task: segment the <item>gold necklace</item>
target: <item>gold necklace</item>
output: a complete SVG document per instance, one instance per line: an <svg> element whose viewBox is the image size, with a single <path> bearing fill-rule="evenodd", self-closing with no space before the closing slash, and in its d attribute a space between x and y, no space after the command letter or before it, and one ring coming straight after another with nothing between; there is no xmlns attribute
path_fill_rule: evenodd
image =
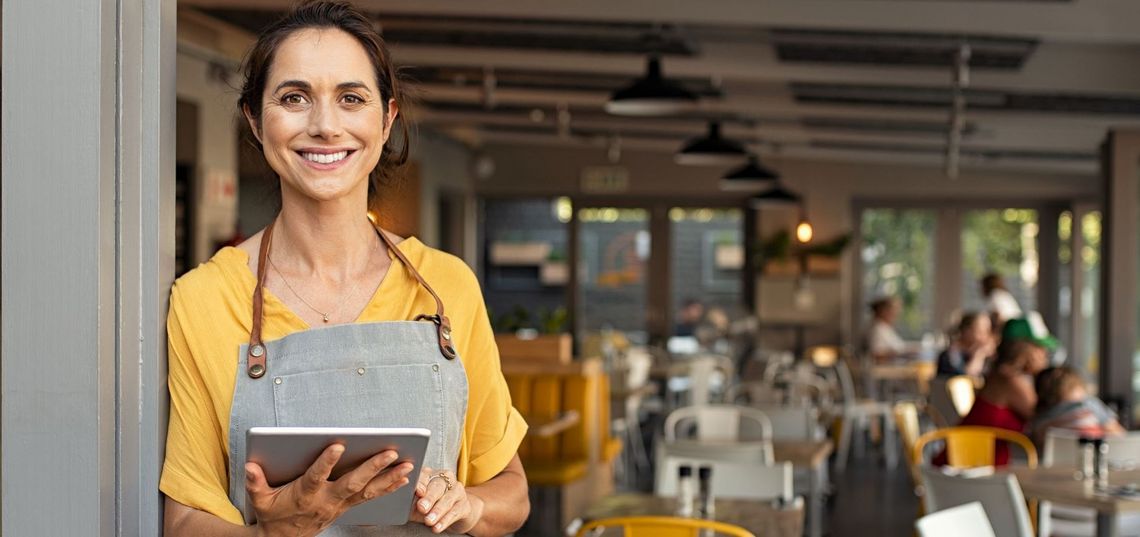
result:
<svg viewBox="0 0 1140 537"><path fill-rule="evenodd" d="M281 271L277 267L267 252L266 256L271 266L280 277L292 294L311 310L321 315L324 323L329 323L331 314L339 312L339 309L328 312L323 312L316 308L301 296L293 287ZM346 295L346 300L342 301L340 307L343 307L344 302L348 299L355 295L359 282L353 287L350 293Z"/></svg>

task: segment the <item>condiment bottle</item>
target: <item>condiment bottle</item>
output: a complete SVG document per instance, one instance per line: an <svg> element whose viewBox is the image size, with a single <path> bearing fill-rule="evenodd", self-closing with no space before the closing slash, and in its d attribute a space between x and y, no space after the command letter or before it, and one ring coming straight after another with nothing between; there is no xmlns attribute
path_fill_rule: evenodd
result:
<svg viewBox="0 0 1140 537"><path fill-rule="evenodd" d="M691 465L680 465L678 471L677 506L675 514L680 517L693 517L694 492L694 485Z"/></svg>

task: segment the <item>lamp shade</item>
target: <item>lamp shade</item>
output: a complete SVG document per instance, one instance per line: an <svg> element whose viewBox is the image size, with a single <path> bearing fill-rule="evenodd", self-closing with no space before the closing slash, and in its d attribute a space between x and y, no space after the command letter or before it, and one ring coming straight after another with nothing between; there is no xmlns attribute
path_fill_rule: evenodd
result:
<svg viewBox="0 0 1140 537"><path fill-rule="evenodd" d="M754 207L786 206L788 205L799 204L801 200L799 195L786 189L778 183L773 188L761 193L755 195L749 198L750 204Z"/></svg>
<svg viewBox="0 0 1140 537"><path fill-rule="evenodd" d="M740 167L730 171L720 179L720 190L733 191L753 190L770 185L780 177L776 172L762 165L757 156L749 155L747 163Z"/></svg>
<svg viewBox="0 0 1140 537"><path fill-rule="evenodd" d="M654 116L667 115L682 112L693 108L698 100L696 95L677 84L663 77L660 61L657 57L649 57L646 75L635 80L628 86L614 92L604 108L609 114L631 116Z"/></svg>
<svg viewBox="0 0 1140 537"><path fill-rule="evenodd" d="M735 163L745 158L748 154L739 142L721 137L720 126L718 122L710 122L707 135L688 141L675 156L675 162L684 165L721 165Z"/></svg>

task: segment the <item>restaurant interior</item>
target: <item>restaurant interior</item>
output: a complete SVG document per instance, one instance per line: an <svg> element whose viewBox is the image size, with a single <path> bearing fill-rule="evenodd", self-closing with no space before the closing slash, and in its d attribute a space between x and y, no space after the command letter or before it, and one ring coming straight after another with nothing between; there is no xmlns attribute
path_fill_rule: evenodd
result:
<svg viewBox="0 0 1140 537"><path fill-rule="evenodd" d="M723 0L718 2L357 0L372 16L414 90L412 162L372 211L385 228L462 258L478 275L513 404L530 426L519 452L530 484L531 516L517 535L752 535L761 536L1140 535L1140 436L1126 432L1140 414L1132 403L1140 386L1140 32L1140 5L1130 0ZM263 228L277 211L272 174L246 139L236 109L241 60L257 33L290 6L290 0L180 0L177 15L177 266L180 274ZM1021 413L1008 390L1025 385L1037 401Z"/></svg>

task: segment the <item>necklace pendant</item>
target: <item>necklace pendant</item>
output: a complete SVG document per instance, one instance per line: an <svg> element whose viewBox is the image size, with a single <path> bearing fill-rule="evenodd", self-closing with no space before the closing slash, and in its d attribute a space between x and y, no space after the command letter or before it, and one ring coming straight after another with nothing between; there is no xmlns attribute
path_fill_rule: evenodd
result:
<svg viewBox="0 0 1140 537"><path fill-rule="evenodd" d="M329 322L329 318L327 314L323 314L323 321L324 323L328 323Z"/></svg>

